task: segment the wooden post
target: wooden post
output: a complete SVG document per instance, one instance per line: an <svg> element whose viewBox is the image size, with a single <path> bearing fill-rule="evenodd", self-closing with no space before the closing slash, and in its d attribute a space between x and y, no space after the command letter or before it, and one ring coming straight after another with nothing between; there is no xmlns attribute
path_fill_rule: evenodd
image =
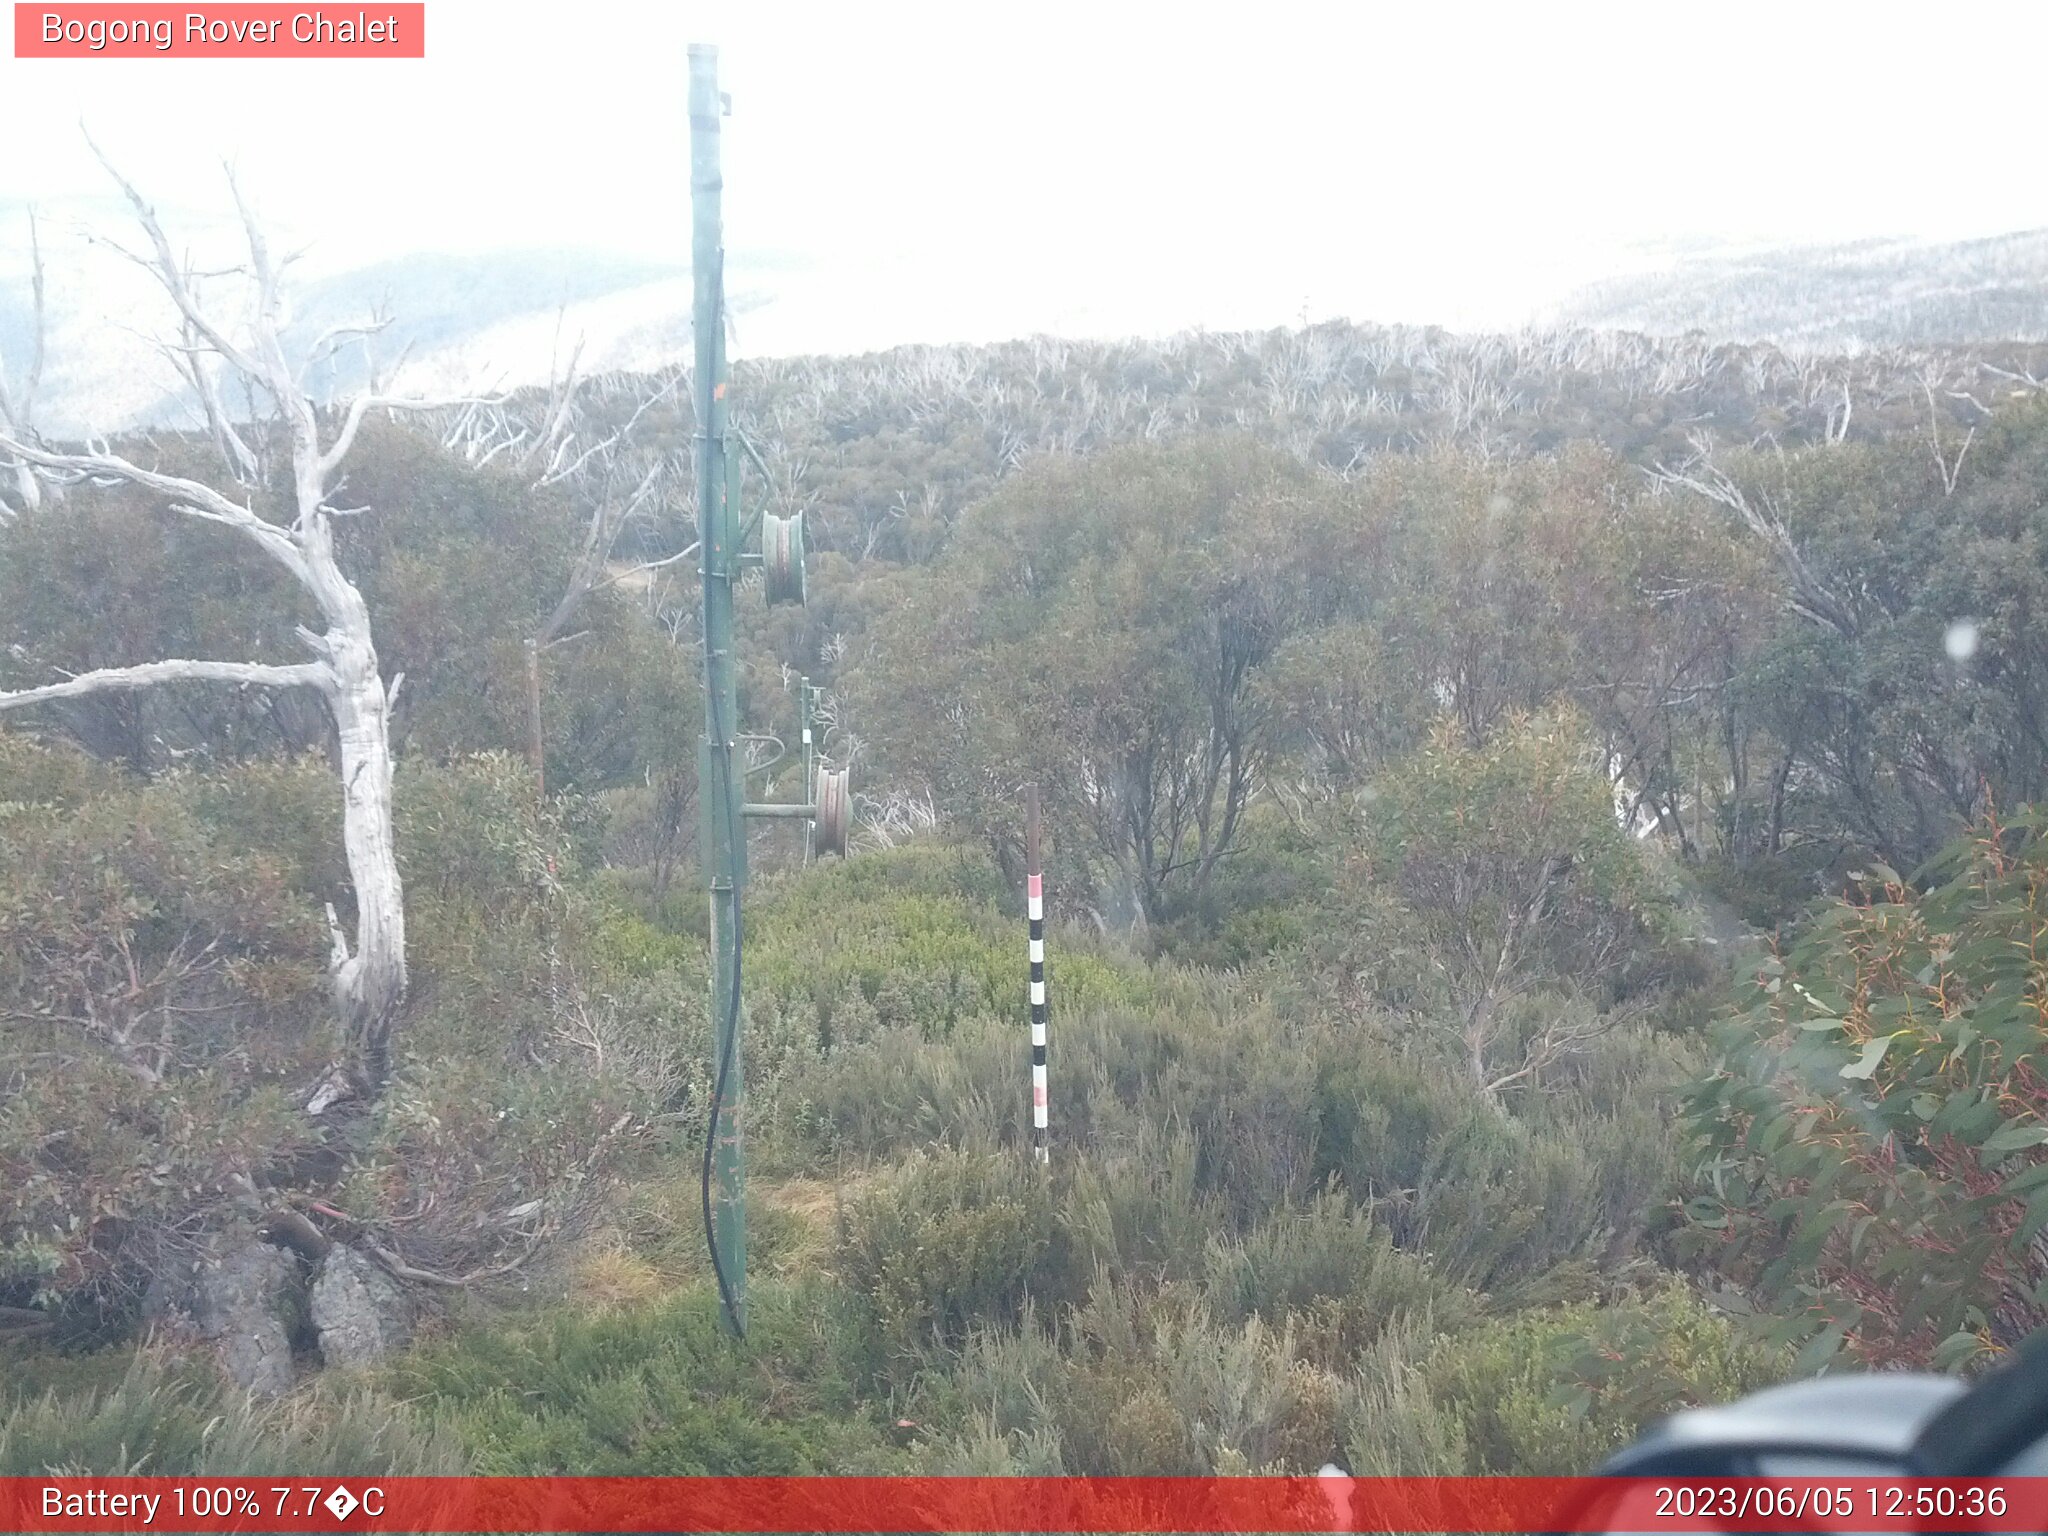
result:
<svg viewBox="0 0 2048 1536"><path fill-rule="evenodd" d="M544 759L545 753L545 739L542 709L541 648L538 640L528 639L525 643L525 661L528 719L528 757L533 773L537 800L544 806L546 800Z"/></svg>

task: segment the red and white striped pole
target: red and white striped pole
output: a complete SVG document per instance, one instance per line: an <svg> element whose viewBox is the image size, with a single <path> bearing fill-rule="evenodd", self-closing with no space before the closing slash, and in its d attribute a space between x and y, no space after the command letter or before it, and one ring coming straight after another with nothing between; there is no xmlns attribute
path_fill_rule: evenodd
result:
<svg viewBox="0 0 2048 1536"><path fill-rule="evenodd" d="M1038 786L1029 787L1027 803L1027 899L1033 1124L1032 1145L1037 1162L1049 1163L1048 1146L1047 1008L1044 968L1044 921L1040 845L1040 811Z"/></svg>

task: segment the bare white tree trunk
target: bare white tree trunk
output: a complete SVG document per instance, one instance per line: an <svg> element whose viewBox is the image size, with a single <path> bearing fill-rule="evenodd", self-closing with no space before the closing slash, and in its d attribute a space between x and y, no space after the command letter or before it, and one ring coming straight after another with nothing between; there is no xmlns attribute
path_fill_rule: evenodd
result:
<svg viewBox="0 0 2048 1536"><path fill-rule="evenodd" d="M32 266L31 277L33 317L29 359L18 391L9 389L4 361L0 358L0 426L10 437L34 441L33 408L44 364L46 332L44 272L36 223L32 212L29 220ZM0 524L8 520L16 511L35 510L42 502L42 487L32 469L25 463L15 463L11 473L14 486L14 505L0 496Z"/></svg>
<svg viewBox="0 0 2048 1536"><path fill-rule="evenodd" d="M382 679L364 605L356 590L344 582L347 598L361 618L328 633L333 683L329 703L337 728L343 796L344 851L357 901L356 943L352 954L338 936L333 979L334 1000L350 1062L363 1087L372 1093L380 1090L388 1072L390 1032L407 987L405 920L402 885L396 855L393 813L393 765L389 725L392 694Z"/></svg>
<svg viewBox="0 0 2048 1536"><path fill-rule="evenodd" d="M205 483L148 469L102 447L75 453L50 452L9 423L0 433L0 469L37 474L59 484L83 479L123 481L160 494L181 514L225 525L254 543L289 573L316 607L325 628L298 631L314 660L294 665L176 659L96 672L0 695L0 712L63 697L194 680L274 687L311 686L319 691L337 728L346 860L355 896L353 945L330 909L332 993L340 1036L337 1064L313 1091L306 1107L315 1114L343 1097L378 1095L389 1071L391 1030L407 989L405 917L394 835L390 706L401 680L382 677L366 602L336 561L330 496L365 416L373 409L438 408L450 402L392 399L370 389L351 400L330 444L323 446L315 406L288 364L282 344L278 278L255 220L242 208L256 302L246 338L231 337L201 306L192 275L176 258L150 207L109 165L136 213L154 254L140 259L180 311L187 377L198 387L232 484L249 492L259 460L239 426L225 417L202 350L238 376L253 396L273 401L290 446L293 516L289 524L260 517L250 503Z"/></svg>

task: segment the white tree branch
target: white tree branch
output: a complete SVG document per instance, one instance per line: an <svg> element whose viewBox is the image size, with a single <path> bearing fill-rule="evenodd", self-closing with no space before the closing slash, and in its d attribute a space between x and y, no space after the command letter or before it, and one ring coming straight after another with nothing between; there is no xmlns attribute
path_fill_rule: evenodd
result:
<svg viewBox="0 0 2048 1536"><path fill-rule="evenodd" d="M183 265L177 259L153 209L131 182L122 175L88 134L86 138L89 148L121 190L135 212L155 254L155 261L133 257L157 278L188 323L231 364L254 380L268 382L266 371L252 355L226 335L203 310L189 286Z"/></svg>
<svg viewBox="0 0 2048 1536"><path fill-rule="evenodd" d="M302 686L330 689L334 681L332 672L320 663L285 665L180 659L169 659L132 666L92 670L57 684L0 693L0 711L104 692L137 690L172 682L207 681L280 688Z"/></svg>
<svg viewBox="0 0 2048 1536"><path fill-rule="evenodd" d="M356 396L350 401L341 427L333 444L318 460L318 470L323 481L337 470L350 451L364 419L371 410L399 410L428 412L456 406L490 406L498 402L490 396L434 398L398 396L366 392Z"/></svg>
<svg viewBox="0 0 2048 1536"><path fill-rule="evenodd" d="M234 501L201 482L145 468L109 451L82 453L52 453L0 433L0 452L55 474L118 480L171 497L174 510L205 520L221 522L249 536L302 583L308 578L305 561L289 532L256 515L248 506Z"/></svg>

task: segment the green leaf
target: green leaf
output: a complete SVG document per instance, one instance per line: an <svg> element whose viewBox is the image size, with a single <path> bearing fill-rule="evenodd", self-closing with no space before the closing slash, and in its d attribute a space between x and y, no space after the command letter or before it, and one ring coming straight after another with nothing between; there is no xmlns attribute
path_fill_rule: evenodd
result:
<svg viewBox="0 0 2048 1536"><path fill-rule="evenodd" d="M2040 1162L2028 1166L2008 1179L1998 1192L2002 1197L2014 1197L2048 1183L2048 1162Z"/></svg>
<svg viewBox="0 0 2048 1536"><path fill-rule="evenodd" d="M1937 1371L1949 1372L1957 1370L1985 1349L1983 1341L1975 1332L1960 1330L1951 1334L1937 1346L1931 1362Z"/></svg>
<svg viewBox="0 0 2048 1536"><path fill-rule="evenodd" d="M2031 1242L2034 1237L2048 1221L2048 1189L2036 1193L2028 1205L2014 1239L2013 1247L2022 1249Z"/></svg>
<svg viewBox="0 0 2048 1536"><path fill-rule="evenodd" d="M1981 1150L1987 1153L2005 1153L2048 1143L2048 1126L2015 1124L2005 1127L1988 1138L1982 1145Z"/></svg>
<svg viewBox="0 0 2048 1536"><path fill-rule="evenodd" d="M1814 1374L1826 1367L1840 1351L1846 1332L1845 1324L1833 1321L1800 1351L1793 1368L1793 1375L1800 1376Z"/></svg>
<svg viewBox="0 0 2048 1536"><path fill-rule="evenodd" d="M1839 1074L1843 1079L1860 1080L1870 1080L1892 1043L1899 1036L1895 1034L1875 1037L1867 1042L1858 1060L1842 1067Z"/></svg>

